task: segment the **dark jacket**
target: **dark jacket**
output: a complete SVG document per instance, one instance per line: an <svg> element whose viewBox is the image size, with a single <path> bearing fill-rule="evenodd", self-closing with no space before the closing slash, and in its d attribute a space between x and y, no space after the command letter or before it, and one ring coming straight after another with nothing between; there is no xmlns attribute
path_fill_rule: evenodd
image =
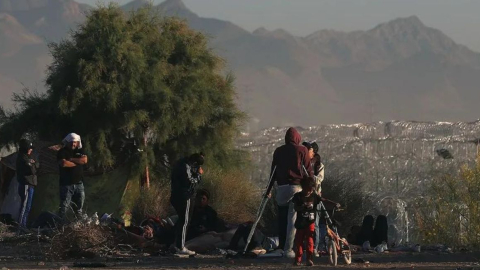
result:
<svg viewBox="0 0 480 270"><path fill-rule="evenodd" d="M225 230L224 225L222 220L218 218L218 214L211 206L207 205L207 206L203 208L197 207L194 208L190 221L187 236L188 240L199 236L204 233L212 231L221 232Z"/></svg>
<svg viewBox="0 0 480 270"><path fill-rule="evenodd" d="M201 174L198 173L199 167L195 167L189 164L188 158L183 158L178 161L174 166L172 171L171 180L171 201L186 200L190 199L194 195L196 187L201 180Z"/></svg>
<svg viewBox="0 0 480 270"><path fill-rule="evenodd" d="M26 185L37 186L37 170L39 167L39 163L35 160L33 156L23 153L19 152L17 156L16 165L17 181L22 185Z"/></svg>
<svg viewBox="0 0 480 270"><path fill-rule="evenodd" d="M306 176L305 168L307 171L309 176L313 176L313 171L307 148L300 144L301 140L301 136L295 128L289 128L285 136L285 144L277 148L274 152L271 170L272 170L276 167L273 177L273 181L271 182L268 191L272 187L274 182L276 181L278 185L299 184L301 179Z"/></svg>

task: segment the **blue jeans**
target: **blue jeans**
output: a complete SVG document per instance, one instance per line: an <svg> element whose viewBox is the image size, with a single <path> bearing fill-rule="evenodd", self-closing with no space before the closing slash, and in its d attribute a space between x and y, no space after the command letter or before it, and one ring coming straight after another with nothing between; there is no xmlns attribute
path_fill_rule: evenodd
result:
<svg viewBox="0 0 480 270"><path fill-rule="evenodd" d="M326 225L323 223L320 224L320 213L317 213L317 217L315 221L315 250L320 250L320 249L324 250L326 248L325 245L326 229Z"/></svg>
<svg viewBox="0 0 480 270"><path fill-rule="evenodd" d="M33 199L34 191L34 187L32 186L27 185L19 184L18 189L18 193L21 199L21 203L19 216L18 220L19 224L20 227L25 228L26 228L27 221L29 213L30 212Z"/></svg>
<svg viewBox="0 0 480 270"><path fill-rule="evenodd" d="M84 186L83 183L78 183L80 184L60 186L60 197L59 216L64 220L66 216L66 213L70 207L71 207L75 214L77 218L81 218L82 210L85 198Z"/></svg>

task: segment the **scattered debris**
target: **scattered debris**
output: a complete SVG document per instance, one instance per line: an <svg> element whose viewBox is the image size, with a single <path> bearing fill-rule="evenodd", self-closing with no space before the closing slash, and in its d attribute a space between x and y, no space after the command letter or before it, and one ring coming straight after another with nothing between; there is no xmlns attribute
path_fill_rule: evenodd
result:
<svg viewBox="0 0 480 270"><path fill-rule="evenodd" d="M356 263L361 263L367 264L371 263L367 260L362 259L364 258L358 258L354 259L355 264Z"/></svg>
<svg viewBox="0 0 480 270"><path fill-rule="evenodd" d="M104 263L96 262L75 262L73 266L74 267L92 268L95 268L106 267L108 266Z"/></svg>

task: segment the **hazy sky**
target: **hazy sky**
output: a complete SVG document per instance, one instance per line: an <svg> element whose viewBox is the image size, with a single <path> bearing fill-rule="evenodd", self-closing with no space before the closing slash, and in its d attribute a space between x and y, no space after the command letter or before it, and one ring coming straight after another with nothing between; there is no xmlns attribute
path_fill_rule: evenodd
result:
<svg viewBox="0 0 480 270"><path fill-rule="evenodd" d="M297 36L304 36L322 29L332 29L345 31L360 30L366 30L372 28L377 24L391 20L395 18L416 15L428 26L439 29L452 38L458 43L466 45L476 51L480 52L480 0L183 0L187 7L202 17L216 18L230 21L250 31L254 30L262 26L270 30L282 28ZM100 1L99 0L76 0L92 5ZM129 0L114 1L123 4L129 2ZM159 3L163 0L157 0L153 3Z"/></svg>

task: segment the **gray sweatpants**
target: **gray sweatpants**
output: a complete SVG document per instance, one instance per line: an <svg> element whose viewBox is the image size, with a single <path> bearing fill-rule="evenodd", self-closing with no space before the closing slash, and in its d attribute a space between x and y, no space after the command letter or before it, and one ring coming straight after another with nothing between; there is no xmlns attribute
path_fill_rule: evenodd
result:
<svg viewBox="0 0 480 270"><path fill-rule="evenodd" d="M294 225L296 218L296 212L294 209L294 205L291 201L295 193L299 192L302 190L300 185L285 185L277 187L276 198L277 205L280 207L284 207L288 206L288 210L287 219L279 222L287 222L286 234L286 238L285 242L284 251L288 251L293 249L294 241L296 230Z"/></svg>

